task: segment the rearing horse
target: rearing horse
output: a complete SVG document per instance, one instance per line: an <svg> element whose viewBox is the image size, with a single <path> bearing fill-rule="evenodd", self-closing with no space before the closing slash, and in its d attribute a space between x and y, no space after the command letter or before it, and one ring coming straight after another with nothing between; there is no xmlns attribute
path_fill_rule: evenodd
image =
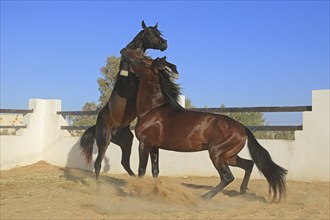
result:
<svg viewBox="0 0 330 220"><path fill-rule="evenodd" d="M220 183L202 197L208 200L212 198L225 187L235 179L229 168L229 165L239 167L245 170L245 174L240 189L240 193L245 193L247 189L248 184L254 163L263 174L269 183L269 194L272 195L272 201L278 198L279 201L286 193L286 187L285 176L287 171L273 162L268 151L261 146L248 128L233 119L223 115L187 110L183 108L178 104L179 88L171 79L165 67L165 63L163 58L152 61L141 54L135 51L128 49L124 49L120 52L127 60L130 66L139 77L139 81L137 101L137 109L138 121L135 128L136 136L140 142L139 147L139 176L144 176L149 152L159 148L169 150L183 152L193 152L197 151L208 150L210 158L218 172L220 177ZM252 160L243 159L237 155L245 145L246 141L252 158Z"/></svg>
<svg viewBox="0 0 330 220"><path fill-rule="evenodd" d="M101 163L110 142L112 142L120 146L122 153L121 163L130 176L134 174L130 167L130 159L133 135L130 129L130 124L136 117L136 99L138 84L138 80L136 76L130 72L129 66L125 58L121 57L120 68L114 87L108 102L100 111L97 117L96 124L88 128L81 137L80 144L82 148L82 152L88 165L92 160L93 146L95 139L98 147L98 155L94 164L96 179L98 179L101 167ZM162 51L167 48L167 41L161 37L161 32L157 29L158 25L147 27L142 20L142 30L137 35L126 47L137 51L138 53L143 54L148 49L158 49ZM152 172L155 177L158 175L158 149L149 153L153 162L152 165ZM172 71L177 73L175 65L168 63L168 66L174 70Z"/></svg>

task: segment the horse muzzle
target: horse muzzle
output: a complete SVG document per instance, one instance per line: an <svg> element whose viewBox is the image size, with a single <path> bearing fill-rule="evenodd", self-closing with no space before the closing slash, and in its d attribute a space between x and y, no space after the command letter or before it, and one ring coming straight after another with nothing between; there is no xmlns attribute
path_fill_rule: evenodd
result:
<svg viewBox="0 0 330 220"><path fill-rule="evenodd" d="M164 40L161 45L161 46L160 50L163 51L167 49L168 45L167 46L167 41Z"/></svg>

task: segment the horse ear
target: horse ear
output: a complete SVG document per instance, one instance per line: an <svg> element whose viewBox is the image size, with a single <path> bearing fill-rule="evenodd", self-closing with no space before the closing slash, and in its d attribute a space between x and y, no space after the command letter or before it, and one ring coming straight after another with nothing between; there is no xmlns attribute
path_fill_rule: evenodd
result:
<svg viewBox="0 0 330 220"><path fill-rule="evenodd" d="M143 19L142 22L142 27L145 31L147 28L147 27Z"/></svg>
<svg viewBox="0 0 330 220"><path fill-rule="evenodd" d="M155 28L157 29L158 27L158 21L154 27Z"/></svg>

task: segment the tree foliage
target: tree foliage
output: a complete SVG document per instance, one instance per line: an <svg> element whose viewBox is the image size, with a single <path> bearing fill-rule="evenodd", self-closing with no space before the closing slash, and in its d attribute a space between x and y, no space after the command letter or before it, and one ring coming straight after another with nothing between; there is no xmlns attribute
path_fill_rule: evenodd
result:
<svg viewBox="0 0 330 220"><path fill-rule="evenodd" d="M224 114L236 120L246 126L264 126L268 125L268 124L262 112L237 112L233 113L228 113ZM253 132L256 137L256 138L263 139L274 139L293 140L294 138L294 132L290 131L255 131ZM221 108L225 108L224 104L223 106L222 104Z"/></svg>
<svg viewBox="0 0 330 220"><path fill-rule="evenodd" d="M69 123L75 126L83 126L94 125L96 122L97 115L86 115L82 116L68 116ZM98 110L98 105L94 102L86 102L82 109L82 111L94 111ZM77 136L82 135L83 131L81 130L74 130L70 132L72 136Z"/></svg>
<svg viewBox="0 0 330 220"><path fill-rule="evenodd" d="M120 57L111 56L107 58L106 65L101 67L100 70L102 77L99 77L97 80L99 87L100 95L98 104L94 102L86 102L82 109L84 111L91 111L100 110L107 102L114 87L116 80L116 76L119 70L120 61ZM90 116L70 116L69 119L70 124L71 124L75 126L92 125L96 123L96 115L92 115ZM72 134L78 135L83 132L76 132L76 131Z"/></svg>
<svg viewBox="0 0 330 220"><path fill-rule="evenodd" d="M194 105L193 107L192 102L190 98L186 97L185 98L185 108L194 108Z"/></svg>
<svg viewBox="0 0 330 220"><path fill-rule="evenodd" d="M262 126L266 125L266 121L262 112L233 112L235 113L229 112L231 113L227 113L223 114L226 115L231 118L232 118L246 126ZM254 134L256 137L257 138L267 138L266 134L264 132L256 131L258 132L254 132ZM222 103L221 108L225 108L225 107Z"/></svg>
<svg viewBox="0 0 330 220"><path fill-rule="evenodd" d="M116 81L116 77L119 70L120 61L120 57L111 56L107 58L107 60L106 65L102 67L101 68L102 77L98 78L97 81L99 85L99 90L101 94L99 100L99 105L104 106L107 102L114 87Z"/></svg>
<svg viewBox="0 0 330 220"><path fill-rule="evenodd" d="M71 123L76 126L80 126L91 125L95 124L97 115L89 115L87 116L69 116L69 120L73 122ZM94 111L98 109L98 107L96 103L94 102L86 102L82 109L82 111Z"/></svg>

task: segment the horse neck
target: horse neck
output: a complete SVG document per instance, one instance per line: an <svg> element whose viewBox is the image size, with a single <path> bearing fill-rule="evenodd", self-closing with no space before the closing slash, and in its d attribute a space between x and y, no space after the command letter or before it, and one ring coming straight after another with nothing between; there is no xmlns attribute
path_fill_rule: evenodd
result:
<svg viewBox="0 0 330 220"><path fill-rule="evenodd" d="M144 115L145 114L151 110L165 103L164 97L163 97L159 83L159 78L155 75L153 75L153 76L149 78L141 76L139 78L139 84L137 98L137 112L138 116Z"/></svg>
<svg viewBox="0 0 330 220"><path fill-rule="evenodd" d="M127 44L126 48L132 49L135 50L139 50L143 55L145 52L148 48L146 48L143 44L143 39L142 32L141 32L128 44Z"/></svg>

